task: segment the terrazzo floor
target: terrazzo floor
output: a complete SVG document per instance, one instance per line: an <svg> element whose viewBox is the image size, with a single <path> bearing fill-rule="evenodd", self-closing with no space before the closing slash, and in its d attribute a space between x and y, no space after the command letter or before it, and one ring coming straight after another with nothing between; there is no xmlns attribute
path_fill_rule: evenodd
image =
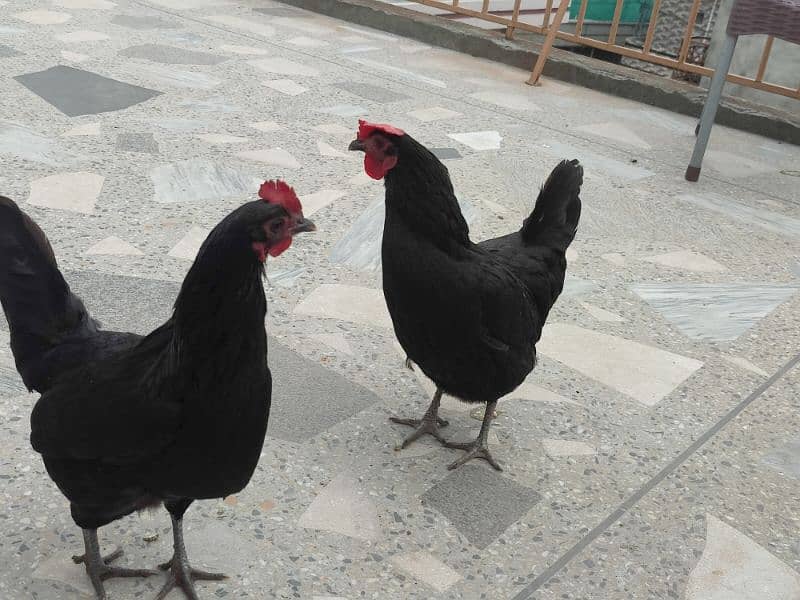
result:
<svg viewBox="0 0 800 600"><path fill-rule="evenodd" d="M230 581L198 584L202 597L336 599L577 599L796 600L800 595L800 232L800 148L716 126L700 183L688 185L682 176L694 140L692 119L551 80L538 89L523 85L527 73L262 0L0 0L0 192L19 201L49 235L67 278L106 327L147 332L165 320L185 272L208 230L232 208L255 195L259 181L280 176L294 185L319 228L268 265L270 360L275 382L272 417L260 464L251 484L236 497L197 503L187 513L187 543L194 562L229 572ZM449 473L455 453L425 440L400 453L393 448L406 432L388 422L389 414L421 412L433 385L405 368L379 291L383 188L363 175L359 157L345 151L359 116L403 127L445 159L475 240L515 230L529 210L537 188L559 159L577 157L585 164L584 209L564 293L553 310L540 345L541 363L526 383L500 403L491 441L503 473L476 462ZM4 320L0 333L0 599L73 599L89 597L90 582L69 558L81 545L68 508L28 443L28 417L36 396L26 394L14 369ZM172 539L163 512L124 519L100 531L102 543L125 547L124 564L149 567L168 557ZM472 436L481 413L448 397L442 402L452 438ZM161 576L142 581L109 581L111 599L152 598L163 583Z"/></svg>

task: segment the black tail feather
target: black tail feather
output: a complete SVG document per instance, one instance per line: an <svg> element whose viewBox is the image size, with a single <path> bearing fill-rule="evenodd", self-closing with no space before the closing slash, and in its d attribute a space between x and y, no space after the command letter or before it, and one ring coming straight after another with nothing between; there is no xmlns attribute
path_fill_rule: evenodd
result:
<svg viewBox="0 0 800 600"><path fill-rule="evenodd" d="M27 367L66 337L85 331L94 330L95 325L80 299L71 292L59 269L50 243L38 225L10 199L0 196L0 300L11 332L11 346L18 369L28 387L32 387Z"/></svg>
<svg viewBox="0 0 800 600"><path fill-rule="evenodd" d="M574 239L581 213L581 202L579 195L583 179L583 168L577 159L569 161L565 160L558 164L542 187L531 215L523 222L522 236L527 245L546 246L565 251Z"/></svg>

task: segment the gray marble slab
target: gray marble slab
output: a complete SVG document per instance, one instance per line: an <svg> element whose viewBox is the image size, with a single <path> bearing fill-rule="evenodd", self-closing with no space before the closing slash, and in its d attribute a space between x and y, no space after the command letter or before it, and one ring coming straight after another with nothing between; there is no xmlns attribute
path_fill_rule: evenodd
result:
<svg viewBox="0 0 800 600"><path fill-rule="evenodd" d="M463 157L457 149L448 147L442 148L431 148L429 149L435 156L441 160L458 159Z"/></svg>
<svg viewBox="0 0 800 600"><path fill-rule="evenodd" d="M6 58L18 56L22 54L12 47L0 44L0 58Z"/></svg>
<svg viewBox="0 0 800 600"><path fill-rule="evenodd" d="M800 219L749 205L725 198L710 194L703 196L691 194L685 194L677 198L694 204L703 208L724 214L734 219L745 223L754 225L777 234L793 237L800 237Z"/></svg>
<svg viewBox="0 0 800 600"><path fill-rule="evenodd" d="M10 397L26 393L27 391L23 383L21 378L13 366L0 365L0 398L5 397Z"/></svg>
<svg viewBox="0 0 800 600"><path fill-rule="evenodd" d="M269 362L274 378L272 407L269 421L268 436L297 443L305 442L379 401L379 397L365 388L351 382L340 375L314 362L303 357L271 338L269 342Z"/></svg>
<svg viewBox="0 0 800 600"><path fill-rule="evenodd" d="M381 261L380 252L384 221L384 200L379 200L368 207L356 220L347 232L334 246L330 254L331 263L346 265L357 270L374 271L380 268ZM462 212L468 224L474 223L478 215L475 206L469 201L461 200L460 204Z"/></svg>
<svg viewBox="0 0 800 600"><path fill-rule="evenodd" d="M161 92L115 80L87 71L65 66L56 66L45 70L18 76L14 78L31 91L70 117L121 110L159 96Z"/></svg>
<svg viewBox="0 0 800 600"><path fill-rule="evenodd" d="M427 490L421 497L423 503L440 512L471 543L482 550L497 539L509 526L517 521L542 499L540 494L498 473L489 467L469 463L454 471L434 486Z"/></svg>
<svg viewBox="0 0 800 600"><path fill-rule="evenodd" d="M139 30L151 30L177 28L178 25L170 21L165 20L158 17L147 16L129 15L124 14L115 16L111 19L111 23L128 28Z"/></svg>
<svg viewBox="0 0 800 600"><path fill-rule="evenodd" d="M763 456L762 461L765 464L783 473L796 479L800 479L800 439L796 439L791 441L780 447L774 449Z"/></svg>
<svg viewBox="0 0 800 600"><path fill-rule="evenodd" d="M74 156L66 152L59 142L21 124L4 121L0 121L0 155L7 154L28 161L54 166L73 161Z"/></svg>
<svg viewBox="0 0 800 600"><path fill-rule="evenodd" d="M729 341L737 338L797 292L800 287L784 285L742 284L675 284L644 283L634 285L631 289L687 336L696 339L715 341Z"/></svg>
<svg viewBox="0 0 800 600"><path fill-rule="evenodd" d="M229 197L253 190L256 182L255 178L248 173L229 166L203 159L193 159L178 163L160 166L151 170L150 177L154 186L154 198L156 202L171 203L183 201L216 200Z"/></svg>
<svg viewBox="0 0 800 600"><path fill-rule="evenodd" d="M209 53L183 49L176 47L158 44L143 44L122 49L119 53L121 57L144 59L159 63L168 64L201 65L215 65L228 60L228 57L215 55Z"/></svg>
<svg viewBox="0 0 800 600"><path fill-rule="evenodd" d="M159 146L152 133L122 133L117 136L116 143L116 149L122 151L152 154L159 154Z"/></svg>

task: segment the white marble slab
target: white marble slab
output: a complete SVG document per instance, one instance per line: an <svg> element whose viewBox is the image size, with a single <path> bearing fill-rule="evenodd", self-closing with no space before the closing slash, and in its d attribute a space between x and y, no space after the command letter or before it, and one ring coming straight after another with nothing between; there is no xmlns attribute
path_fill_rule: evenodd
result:
<svg viewBox="0 0 800 600"><path fill-rule="evenodd" d="M76 126L68 130L61 134L61 137L70 137L93 136L101 135L102 131L100 122L95 122L93 123L88 123Z"/></svg>
<svg viewBox="0 0 800 600"><path fill-rule="evenodd" d="M462 578L460 574L426 551L418 551L410 553L395 555L391 560L392 564L403 571L441 593L445 592Z"/></svg>
<svg viewBox="0 0 800 600"><path fill-rule="evenodd" d="M593 305L585 302L580 302L581 306L595 319L602 322L613 323L621 323L626 322L624 318L614 313Z"/></svg>
<svg viewBox="0 0 800 600"><path fill-rule="evenodd" d="M252 123L249 126L263 132L269 132L276 131L282 129L281 125L273 121L264 121L260 122Z"/></svg>
<svg viewBox="0 0 800 600"><path fill-rule="evenodd" d="M346 192L341 190L329 189L323 189L311 194L300 196L304 216L311 216L328 205L345 196Z"/></svg>
<svg viewBox="0 0 800 600"><path fill-rule="evenodd" d="M262 81L262 85L286 95L291 96L296 96L305 93L309 89L301 85L290 79L281 79L277 80Z"/></svg>
<svg viewBox="0 0 800 600"><path fill-rule="evenodd" d="M560 300L572 299L587 295L594 290L598 286L595 282L583 279L567 274L565 280L562 292L559 297Z"/></svg>
<svg viewBox="0 0 800 600"><path fill-rule="evenodd" d="M575 129L584 132L618 142L641 149L650 149L651 145L644 140L635 133L620 123L611 122L607 123L600 123L580 126Z"/></svg>
<svg viewBox="0 0 800 600"><path fill-rule="evenodd" d="M265 72L279 75L305 77L315 77L319 75L319 69L286 59L275 57L248 61L249 64Z"/></svg>
<svg viewBox="0 0 800 600"><path fill-rule="evenodd" d="M93 214L96 201L102 190L105 179L100 175L88 172L76 172L74 173L61 173L38 179L31 182L28 203L37 206L87 214Z"/></svg>
<svg viewBox="0 0 800 600"><path fill-rule="evenodd" d="M73 17L68 13L44 10L33 10L31 11L21 12L13 15L16 19L37 25L51 25L64 24Z"/></svg>
<svg viewBox="0 0 800 600"><path fill-rule="evenodd" d="M768 373L753 363L742 357L726 354L720 354L722 359L729 363L764 377L769 377L769 373Z"/></svg>
<svg viewBox="0 0 800 600"><path fill-rule="evenodd" d="M519 400L557 404L568 404L578 406L583 405L571 399L530 382L538 377L534 370L528 377L518 388L500 399L503 401L514 400Z"/></svg>
<svg viewBox="0 0 800 600"><path fill-rule="evenodd" d="M365 108L357 105L347 104L341 104L319 109L319 112L347 118L362 117L368 114L368 110Z"/></svg>
<svg viewBox="0 0 800 600"><path fill-rule="evenodd" d="M202 244L211 231L193 225L187 232L169 252L168 255L174 258L178 258L188 260L194 260Z"/></svg>
<svg viewBox="0 0 800 600"><path fill-rule="evenodd" d="M143 63L131 63L126 67L140 73L146 78L161 87L166 86L171 86L186 89L209 90L221 85L222 81L204 73L193 71L182 70L177 68L173 65L166 66L157 64Z"/></svg>
<svg viewBox="0 0 800 600"><path fill-rule="evenodd" d="M382 291L364 287L339 284L323 284L314 290L293 309L295 314L337 319L365 325L391 329L392 325L385 303Z"/></svg>
<svg viewBox="0 0 800 600"><path fill-rule="evenodd" d="M236 156L249 160L290 169L297 169L302 166L293 155L287 151L280 148L268 148L264 149L245 151L237 153Z"/></svg>
<svg viewBox="0 0 800 600"><path fill-rule="evenodd" d="M751 284L654 284L636 284L630 288L689 338L715 341L729 341L737 338L797 292L799 286Z"/></svg>
<svg viewBox="0 0 800 600"><path fill-rule="evenodd" d="M685 596L685 600L797 600L800 596L800 575L790 567L744 534L713 515L706 514L706 545L702 555L689 576Z"/></svg>
<svg viewBox="0 0 800 600"><path fill-rule="evenodd" d="M705 273L711 273L728 271L726 267L711 258L699 253L686 250L681 250L644 258L645 261L676 269L694 272Z"/></svg>
<svg viewBox="0 0 800 600"><path fill-rule="evenodd" d="M319 334L312 334L307 337L321 343L339 352L350 355L353 355L353 351L352 347L347 339L343 334L338 333L330 334L321 333Z"/></svg>
<svg viewBox="0 0 800 600"><path fill-rule="evenodd" d="M28 161L44 164L50 166L56 166L73 161L75 157L66 152L56 141L20 124L0 120L0 155L7 154Z"/></svg>
<svg viewBox="0 0 800 600"><path fill-rule="evenodd" d="M422 75L407 69L388 64L383 62L362 57L349 56L345 56L346 59L356 63L393 73L405 79L418 82L424 83L433 87L443 89L448 86L444 81Z"/></svg>
<svg viewBox="0 0 800 600"><path fill-rule="evenodd" d="M547 454L552 457L579 456L591 456L597 454L596 448L584 442L578 441L573 441L557 439L542 439L542 443Z"/></svg>
<svg viewBox="0 0 800 600"><path fill-rule="evenodd" d="M479 131L475 132L471 132L448 134L449 137L475 150L481 151L490 150L495 150L499 149L501 145L502 137L497 131Z"/></svg>
<svg viewBox="0 0 800 600"><path fill-rule="evenodd" d="M187 161L153 168L149 173L154 186L154 200L161 203L192 202L203 200L218 200L257 190L257 180L249 174L231 167L203 159L192 159Z"/></svg>
<svg viewBox="0 0 800 600"><path fill-rule="evenodd" d="M709 210L724 214L736 220L752 226L756 226L771 232L792 237L800 237L800 219L783 214L767 210L761 207L752 206L712 194L700 196L692 194L679 195L678 198Z"/></svg>
<svg viewBox="0 0 800 600"><path fill-rule="evenodd" d="M80 63L84 62L92 57L87 55L79 53L68 51L62 50L60 53L62 57L69 62Z"/></svg>
<svg viewBox="0 0 800 600"><path fill-rule="evenodd" d="M141 256L145 254L133 245L115 236L110 236L93 245L84 253L87 255L106 255L129 256Z"/></svg>
<svg viewBox="0 0 800 600"><path fill-rule="evenodd" d="M439 120L443 120L455 118L463 116L463 114L443 107L436 106L428 108L419 109L406 113L419 121L426 122L430 122Z"/></svg>
<svg viewBox="0 0 800 600"><path fill-rule="evenodd" d="M541 341L536 345L539 352L564 364L634 399L646 406L654 406L703 366L703 362L634 341L568 324L553 323L545 326Z"/></svg>
<svg viewBox="0 0 800 600"><path fill-rule="evenodd" d="M329 259L335 264L344 264L356 270L376 271L380 266L381 262L380 251L384 222L384 200L381 199L368 206L358 217L342 238L334 244ZM462 200L460 204L463 215L469 226L476 222L478 215L477 209L470 201Z"/></svg>
<svg viewBox="0 0 800 600"><path fill-rule="evenodd" d="M627 261L624 255L617 253L607 253L600 255L602 259L616 266L625 266Z"/></svg>
<svg viewBox="0 0 800 600"><path fill-rule="evenodd" d="M304 528L325 531L367 541L377 541L382 535L376 507L358 481L355 475L345 472L338 475L325 486L298 520L298 525Z"/></svg>
<svg viewBox="0 0 800 600"><path fill-rule="evenodd" d="M317 140L317 147L321 155L326 157L337 158L351 158L351 156L346 153L339 150L327 143L321 140Z"/></svg>

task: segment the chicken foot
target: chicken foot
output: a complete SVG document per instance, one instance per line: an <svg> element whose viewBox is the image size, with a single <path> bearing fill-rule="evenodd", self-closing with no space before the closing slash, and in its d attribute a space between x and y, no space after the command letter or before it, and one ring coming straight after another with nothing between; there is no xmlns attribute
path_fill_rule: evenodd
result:
<svg viewBox="0 0 800 600"><path fill-rule="evenodd" d="M488 449L487 440L488 434L492 419L494 418L497 401L487 403L484 417L481 428L477 438L471 442L461 443L444 441L443 445L449 448L465 450L466 452L458 459L449 465L448 469L453 470L457 468L472 459L479 458L486 460L495 470L502 471L502 469L492 456Z"/></svg>
<svg viewBox="0 0 800 600"><path fill-rule="evenodd" d="M155 600L162 600L176 587L181 588L189 600L200 600L194 586L194 582L200 580L219 581L227 578L226 574L208 572L192 568L189 562L185 546L182 523L182 513L178 517L171 512L174 546L174 553L172 558L158 567L163 570L169 570L167 581L158 594Z"/></svg>
<svg viewBox="0 0 800 600"><path fill-rule="evenodd" d="M96 594L97 600L106 600L107 596L103 584L106 579L117 577L148 577L158 572L148 569L132 569L108 566L109 564L124 554L121 548L105 557L101 556L98 538L97 529L83 529L85 551L83 555L72 556L72 560L77 564L84 564L86 570Z"/></svg>
<svg viewBox="0 0 800 600"><path fill-rule="evenodd" d="M442 394L442 390L437 388L431 403L422 419L410 419L394 417L390 417L390 420L395 423L417 428L409 436L404 439L400 445L396 446L395 450L402 450L425 434L429 434L438 440L441 443L445 445L446 441L439 432L440 428L446 426L450 423L438 416L438 412Z"/></svg>

